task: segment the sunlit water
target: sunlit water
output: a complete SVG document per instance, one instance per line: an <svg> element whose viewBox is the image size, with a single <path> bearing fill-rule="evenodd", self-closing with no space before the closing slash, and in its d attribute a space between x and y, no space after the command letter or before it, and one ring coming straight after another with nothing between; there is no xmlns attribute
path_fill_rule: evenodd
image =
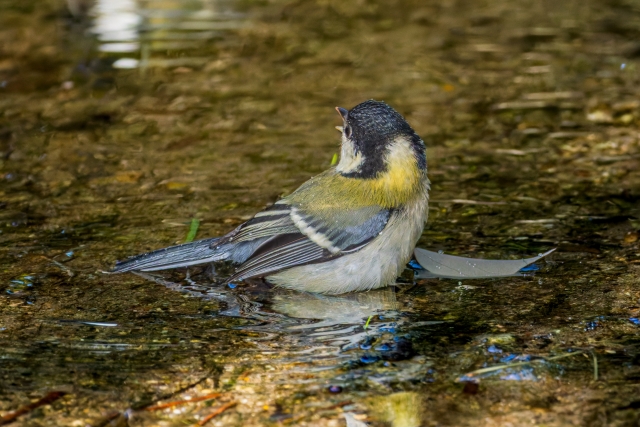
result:
<svg viewBox="0 0 640 427"><path fill-rule="evenodd" d="M111 66L115 68L140 68L144 71L148 67L163 67L183 65L201 65L209 61L210 57L194 57L190 51L197 51L206 43L215 43L216 39L224 37L224 30L237 29L245 22L242 15L233 9L233 2L212 0L190 1L167 1L159 2L149 1L119 0L117 1L98 1L91 7L90 14L93 18L90 33L95 36L99 44L97 51L112 54L115 60ZM180 58L169 58L174 55Z"/></svg>
<svg viewBox="0 0 640 427"><path fill-rule="evenodd" d="M222 402L238 401L211 425L344 425L343 412L375 425L637 425L640 334L640 246L638 55L639 7L634 3L532 2L375 2L57 1L0 3L0 332L0 416L38 399L50 391L66 391L64 398L24 414L15 425L108 425L114 412L130 416L129 425L193 425L221 404L214 400L150 412L141 410L151 404L223 392ZM418 246L472 258L521 259L558 247L525 277L469 280L416 280L408 270L395 288L328 298L275 289L257 281L227 288L190 272L145 277L105 274L117 259L184 241L193 217L201 220L197 238L222 235L329 165L339 143L334 106L350 107L368 98L384 99L404 114L427 144L432 185L429 223ZM485 371L506 362L512 367Z"/></svg>

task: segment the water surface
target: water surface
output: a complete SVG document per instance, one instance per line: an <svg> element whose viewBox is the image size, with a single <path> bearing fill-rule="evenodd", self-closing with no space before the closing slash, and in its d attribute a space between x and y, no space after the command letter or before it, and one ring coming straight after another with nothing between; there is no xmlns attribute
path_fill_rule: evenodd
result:
<svg viewBox="0 0 640 427"><path fill-rule="evenodd" d="M266 425L339 426L345 411L374 426L548 425L637 426L640 404L640 192L638 36L640 32L640 5L632 1L607 2L325 1L43 1L6 1L0 4L0 411L3 415L57 390L68 394L17 419L15 426L105 426L127 413L129 426L192 425L227 401L238 404L211 421L211 425L261 426ZM383 99L400 111L427 143L432 190L429 222L418 246L476 258L520 259L558 247L529 277L471 280L417 280L409 270L395 288L329 298L276 290L258 282L226 288L171 275L158 278L104 274L119 258L184 241L193 217L201 221L198 237L222 235L329 165L338 145L336 105L349 108L368 98ZM216 393L222 398L146 412L148 405ZM475 370L512 362L514 366L486 373Z"/></svg>

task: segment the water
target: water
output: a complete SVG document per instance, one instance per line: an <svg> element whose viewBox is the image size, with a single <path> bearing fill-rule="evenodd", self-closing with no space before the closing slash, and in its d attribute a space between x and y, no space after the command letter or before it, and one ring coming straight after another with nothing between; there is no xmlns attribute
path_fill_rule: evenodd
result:
<svg viewBox="0 0 640 427"><path fill-rule="evenodd" d="M345 425L342 412L375 426L452 425L638 425L640 236L638 59L639 6L634 2L419 2L407 0L393 2L95 1L8 1L0 4L0 410L1 416L56 390L67 395L20 417L15 425L107 425L112 414L130 414L129 426L191 425L227 401L239 404L211 421L211 425ZM184 241L194 218L201 220L197 238L224 234L331 163L338 146L336 105L349 108L368 98L383 99L402 112L427 143L432 190L429 222L418 246L471 258L522 259L557 247L532 276L469 280L417 280L407 271L397 287L357 295L322 297L275 290L257 281L224 288L206 283L193 270L188 282L179 274L154 278L104 274L119 258ZM150 412L139 410L153 403L194 398L218 391L221 399ZM536 360L540 361L475 375L480 368Z"/></svg>

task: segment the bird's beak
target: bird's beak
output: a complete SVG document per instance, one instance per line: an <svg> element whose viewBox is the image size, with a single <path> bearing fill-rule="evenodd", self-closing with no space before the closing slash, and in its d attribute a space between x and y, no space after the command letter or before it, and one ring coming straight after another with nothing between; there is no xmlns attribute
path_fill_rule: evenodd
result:
<svg viewBox="0 0 640 427"><path fill-rule="evenodd" d="M340 115L344 121L346 121L348 117L348 110L345 109L341 107L336 107L336 110Z"/></svg>
<svg viewBox="0 0 640 427"><path fill-rule="evenodd" d="M335 130L336 129L340 132L342 133L343 131L343 126L335 126Z"/></svg>

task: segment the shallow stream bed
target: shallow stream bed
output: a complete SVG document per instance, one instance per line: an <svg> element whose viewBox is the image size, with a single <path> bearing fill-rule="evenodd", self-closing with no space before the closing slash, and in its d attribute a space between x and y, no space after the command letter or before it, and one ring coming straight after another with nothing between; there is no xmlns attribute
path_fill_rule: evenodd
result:
<svg viewBox="0 0 640 427"><path fill-rule="evenodd" d="M636 1L393 1L103 0L5 0L0 3L0 418L49 395L50 403L29 409L12 423L17 426L190 426L224 408L207 426L344 426L347 418L374 426L639 426L640 420L640 3ZM384 100L401 112L426 142L431 183L430 219L418 246L476 258L519 259L557 248L527 277L473 280L414 280L410 269L392 289L333 297L284 291L256 282L227 287L169 275L154 278L105 274L118 259L184 241L195 218L200 221L198 239L225 233L330 165L339 145L337 106L349 108L368 98ZM191 403L152 409L155 405L192 399Z"/></svg>

